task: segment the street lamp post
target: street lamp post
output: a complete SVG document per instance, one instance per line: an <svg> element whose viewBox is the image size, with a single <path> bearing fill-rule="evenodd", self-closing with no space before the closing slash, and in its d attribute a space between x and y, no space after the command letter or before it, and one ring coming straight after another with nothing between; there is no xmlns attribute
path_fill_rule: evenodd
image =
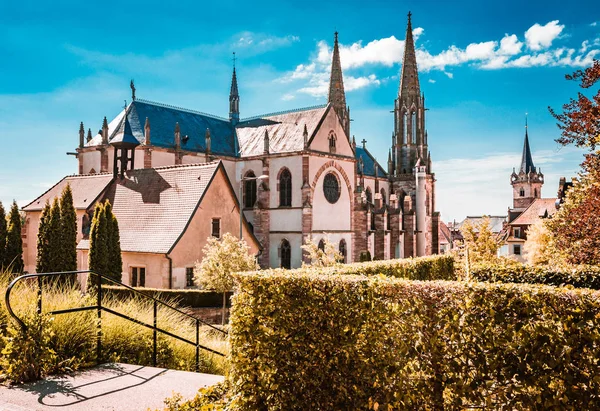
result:
<svg viewBox="0 0 600 411"><path fill-rule="evenodd" d="M244 182L256 180L258 182L265 179L268 179L268 176L263 174L257 177L244 177L242 172L240 175L239 202L240 210L239 233L239 239L242 240L243 236L243 192Z"/></svg>

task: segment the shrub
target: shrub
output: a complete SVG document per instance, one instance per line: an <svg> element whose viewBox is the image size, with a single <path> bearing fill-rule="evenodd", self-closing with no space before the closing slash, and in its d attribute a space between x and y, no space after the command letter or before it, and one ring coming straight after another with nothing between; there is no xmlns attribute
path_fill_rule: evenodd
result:
<svg viewBox="0 0 600 411"><path fill-rule="evenodd" d="M456 280L454 269L454 259L450 256L433 256L429 257L424 257L365 262L349 264L341 264L330 267L313 267L309 266L294 270L288 270L276 269L263 271L276 274L288 272L295 274L305 274L310 273L332 275L356 275L373 276L382 275L390 277L402 278L414 280Z"/></svg>
<svg viewBox="0 0 600 411"><path fill-rule="evenodd" d="M473 279L479 281L493 282L543 284L555 286L565 286L569 285L578 288L588 288L600 290L600 267L596 266L573 266L569 267L553 266L542 267L526 265L516 262L507 262L504 264L496 263L492 264L484 263L478 264L473 267L471 273Z"/></svg>
<svg viewBox="0 0 600 411"><path fill-rule="evenodd" d="M200 308L205 307L222 307L222 294L218 292L205 290L191 289L166 289L144 288L139 288L140 291L160 299L165 300L173 301L178 305L182 307ZM135 293L124 287L116 286L102 285L103 292L107 295L111 295L118 299L127 299L135 297ZM227 299L227 306L230 307L232 292L226 293Z"/></svg>
<svg viewBox="0 0 600 411"><path fill-rule="evenodd" d="M274 273L238 274L239 292L234 297L230 331L232 400L229 410L283 409L287 410L376 409L463 409L472 407L497 409L593 409L600 399L600 385L598 361L600 357L600 292L529 285L411 281L382 277L338 276Z"/></svg>
<svg viewBox="0 0 600 411"><path fill-rule="evenodd" d="M165 406L164 411L193 411L197 410L208 411L220 411L225 410L229 402L230 383L227 379L226 381L211 386L200 389L198 393L192 400L184 401L181 395L177 394L172 397L165 400Z"/></svg>

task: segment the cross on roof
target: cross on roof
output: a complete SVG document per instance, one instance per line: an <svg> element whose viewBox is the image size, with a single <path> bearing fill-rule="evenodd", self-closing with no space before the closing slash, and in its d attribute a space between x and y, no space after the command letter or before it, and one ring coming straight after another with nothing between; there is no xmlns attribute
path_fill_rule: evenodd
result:
<svg viewBox="0 0 600 411"><path fill-rule="evenodd" d="M365 139L364 138L361 142L364 148L365 146L366 148L366 144L367 140Z"/></svg>

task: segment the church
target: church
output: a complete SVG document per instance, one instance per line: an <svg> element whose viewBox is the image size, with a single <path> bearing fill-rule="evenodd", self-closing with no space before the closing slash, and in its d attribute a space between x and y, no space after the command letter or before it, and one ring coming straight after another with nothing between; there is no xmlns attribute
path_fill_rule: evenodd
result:
<svg viewBox="0 0 600 411"><path fill-rule="evenodd" d="M335 32L328 98L323 105L243 118L240 109L243 98L238 91L238 74L234 65L230 89L228 118L137 98L132 81L132 100L112 121L104 117L100 131L95 135L81 123L77 150L78 174L67 177L26 207L25 250L26 271L35 272L35 243L39 214L44 202L59 194L57 188L68 179L75 197L82 199L78 213L80 268L84 268L90 217L97 201L114 200L113 208L128 218L119 219L121 232L131 231L127 225L142 219L157 230L131 237L133 242L153 242L169 224L168 215L190 222L195 218L202 197L215 183L226 185L229 189L219 191L223 201L216 200L223 212L231 214L219 229L243 236L255 251L261 267L298 268L306 258L301 247L310 238L322 245L325 239L335 244L347 263L368 259L388 259L438 254L439 213L435 211L435 177L428 145L425 98L420 88L411 21L409 12L399 89L394 102L394 129L386 167L378 163L367 148L364 140L358 146L351 132L350 108L346 100L337 31ZM155 275L146 269L145 276L166 276L169 246L155 250L166 258ZM192 252L188 261L181 260L179 268L170 266L170 277L177 268L181 274L200 257ZM193 224L210 226L220 217L216 209ZM167 210L187 198L185 217ZM193 187L202 172L215 176L200 189ZM179 235L203 245L205 238L193 239L184 223L179 229ZM185 286L185 280L156 281L167 288ZM131 271L124 260L124 281L129 282ZM140 245L130 244L132 251L146 249ZM161 219L161 225L152 224L152 219ZM128 195L138 196L136 201L127 200ZM158 209L165 210L162 216L156 214ZM195 202L196 210L188 208Z"/></svg>

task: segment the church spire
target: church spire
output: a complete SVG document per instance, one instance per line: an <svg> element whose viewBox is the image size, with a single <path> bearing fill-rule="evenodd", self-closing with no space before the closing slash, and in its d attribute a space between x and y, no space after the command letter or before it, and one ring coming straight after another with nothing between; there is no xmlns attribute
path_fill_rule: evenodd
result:
<svg viewBox="0 0 600 411"><path fill-rule="evenodd" d="M328 103L330 103L338 115L348 138L349 138L349 115L348 108L346 105L346 100L343 82L343 76L340 57L338 39L338 33L337 30L334 34L334 44L330 80L328 99Z"/></svg>
<svg viewBox="0 0 600 411"><path fill-rule="evenodd" d="M229 118L232 123L237 124L239 121L239 97L237 80L235 62L236 61L235 52L233 54L233 70L231 86L229 99L230 107Z"/></svg>
<svg viewBox="0 0 600 411"><path fill-rule="evenodd" d="M406 96L419 96L420 94L415 48L412 32L411 14L409 11L408 16L408 21L405 39L405 47L402 68L400 84L398 93L399 97Z"/></svg>
<svg viewBox="0 0 600 411"><path fill-rule="evenodd" d="M532 157L528 137L528 130L527 117L526 115L525 130L525 135L522 156L520 168L520 171L527 173L536 171L535 168Z"/></svg>

